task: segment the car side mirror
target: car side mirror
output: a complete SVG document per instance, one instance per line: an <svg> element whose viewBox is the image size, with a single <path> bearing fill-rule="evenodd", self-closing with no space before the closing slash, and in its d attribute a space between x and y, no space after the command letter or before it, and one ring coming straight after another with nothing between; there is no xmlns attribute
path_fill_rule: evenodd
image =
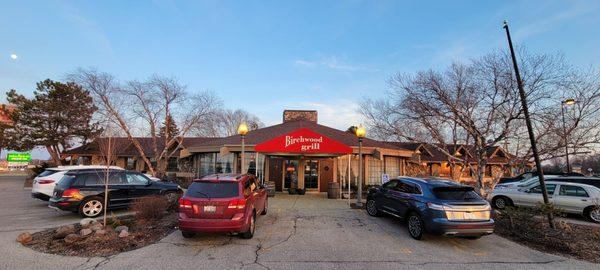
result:
<svg viewBox="0 0 600 270"><path fill-rule="evenodd" d="M531 193L531 190L527 189L529 190L524 190L525 193Z"/></svg>
<svg viewBox="0 0 600 270"><path fill-rule="evenodd" d="M153 181L151 180L147 180L146 185L147 186L151 185Z"/></svg>

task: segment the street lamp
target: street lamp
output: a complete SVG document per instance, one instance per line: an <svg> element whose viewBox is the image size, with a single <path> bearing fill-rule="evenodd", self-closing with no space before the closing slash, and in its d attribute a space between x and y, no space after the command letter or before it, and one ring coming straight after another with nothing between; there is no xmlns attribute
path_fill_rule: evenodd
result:
<svg viewBox="0 0 600 270"><path fill-rule="evenodd" d="M240 166L242 175L245 171L245 167L244 169L245 163L245 137L248 132L248 127L246 123L241 123L238 127L237 131L240 136L241 134L241 166Z"/></svg>
<svg viewBox="0 0 600 270"><path fill-rule="evenodd" d="M358 125L355 130L355 135L357 136L359 145L359 166L357 192L357 197L356 208L362 208L362 188L363 166L362 145L363 138L364 138L366 134L366 130L362 125Z"/></svg>
<svg viewBox="0 0 600 270"><path fill-rule="evenodd" d="M575 99L570 98L563 100L561 103L561 111L563 126L563 138L565 146L566 164L568 174L569 173L571 173L571 168L569 160L568 143L568 137L566 128L566 124L564 110L565 106L568 106L573 105L576 103Z"/></svg>

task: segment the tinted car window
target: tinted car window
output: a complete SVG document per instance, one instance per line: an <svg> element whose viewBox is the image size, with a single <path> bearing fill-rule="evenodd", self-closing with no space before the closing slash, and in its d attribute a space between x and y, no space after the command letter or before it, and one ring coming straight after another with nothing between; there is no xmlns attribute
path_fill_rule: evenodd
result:
<svg viewBox="0 0 600 270"><path fill-rule="evenodd" d="M561 185L559 191L559 195L567 196L584 197L590 197L587 193L582 187L576 186L565 185Z"/></svg>
<svg viewBox="0 0 600 270"><path fill-rule="evenodd" d="M42 177L51 175L56 173L59 171L53 170L46 170L44 171L38 175L36 176L38 177Z"/></svg>
<svg viewBox="0 0 600 270"><path fill-rule="evenodd" d="M398 181L398 183L395 188L395 190L396 190L403 193L412 194L420 194L420 191L417 186L414 185L414 184L401 181Z"/></svg>
<svg viewBox="0 0 600 270"><path fill-rule="evenodd" d="M556 184L546 184L546 187L548 194L554 194L555 188L556 188ZM530 189L530 192L533 193L537 193L541 194L542 193L540 184Z"/></svg>
<svg viewBox="0 0 600 270"><path fill-rule="evenodd" d="M104 180L102 176L96 173L88 173L86 174L82 174L78 175L78 182L82 182L87 186L104 185Z"/></svg>
<svg viewBox="0 0 600 270"><path fill-rule="evenodd" d="M127 173L125 174L126 178L126 182L129 184L134 185L146 185L148 182L150 180L142 175L133 173Z"/></svg>
<svg viewBox="0 0 600 270"><path fill-rule="evenodd" d="M394 189L398 183L398 181L396 180L390 180L390 181L386 183L381 187L388 189Z"/></svg>
<svg viewBox="0 0 600 270"><path fill-rule="evenodd" d="M196 182L193 182L189 187L186 193L186 196L197 198L227 198L236 197L239 195L238 184L237 182L217 182L200 181Z"/></svg>
<svg viewBox="0 0 600 270"><path fill-rule="evenodd" d="M75 175L73 175L65 174L58 182L56 186L57 188L62 189L66 189L70 187L74 179L76 178Z"/></svg>
<svg viewBox="0 0 600 270"><path fill-rule="evenodd" d="M478 194L474 190L472 187L437 187L433 189L433 193L436 198L443 200L479 200L480 198Z"/></svg>

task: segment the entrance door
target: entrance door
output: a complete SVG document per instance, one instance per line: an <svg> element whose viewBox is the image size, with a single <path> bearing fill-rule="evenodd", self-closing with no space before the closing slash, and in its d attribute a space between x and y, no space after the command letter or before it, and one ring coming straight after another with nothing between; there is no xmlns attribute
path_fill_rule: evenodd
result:
<svg viewBox="0 0 600 270"><path fill-rule="evenodd" d="M283 187L284 189L293 188L298 188L298 169L299 161L297 160L285 160L284 167L284 175Z"/></svg>
<svg viewBox="0 0 600 270"><path fill-rule="evenodd" d="M282 175L283 177L282 171L284 167L283 164L283 160L278 158L269 158L269 178L268 180L275 183L275 187L276 191L282 191L283 189L282 184L283 180Z"/></svg>
<svg viewBox="0 0 600 270"><path fill-rule="evenodd" d="M319 170L320 178L319 191L322 192L327 192L329 182L333 182L333 160L331 159L323 159L319 161L320 172Z"/></svg>
<svg viewBox="0 0 600 270"><path fill-rule="evenodd" d="M316 160L306 160L305 164L304 177L304 187L307 189L317 189L319 186L319 162Z"/></svg>

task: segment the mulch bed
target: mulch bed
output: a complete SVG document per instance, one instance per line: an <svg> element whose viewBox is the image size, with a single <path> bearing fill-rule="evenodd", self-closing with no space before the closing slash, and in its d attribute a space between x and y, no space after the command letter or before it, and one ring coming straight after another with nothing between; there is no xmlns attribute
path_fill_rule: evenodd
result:
<svg viewBox="0 0 600 270"><path fill-rule="evenodd" d="M557 221L557 230L551 229L547 223L540 219L536 221L528 220L513 220L514 228L509 219L501 215L496 215L495 233L501 236L537 250L560 255L564 255L596 263L600 263L600 228L594 226L590 226L567 223L563 221Z"/></svg>
<svg viewBox="0 0 600 270"><path fill-rule="evenodd" d="M176 213L171 213L158 220L144 223L134 222L133 217L129 217L116 221L112 220L112 226L123 225L129 226L129 237L119 238L117 233L109 228L106 235L98 235L92 234L72 244L68 244L62 239L53 239L54 229L50 229L32 234L33 240L25 245L37 251L46 253L70 256L90 257L107 256L140 248L154 243L158 241L171 233L176 229L177 223ZM74 224L77 230L83 228L78 224ZM107 227L111 226L110 221Z"/></svg>

